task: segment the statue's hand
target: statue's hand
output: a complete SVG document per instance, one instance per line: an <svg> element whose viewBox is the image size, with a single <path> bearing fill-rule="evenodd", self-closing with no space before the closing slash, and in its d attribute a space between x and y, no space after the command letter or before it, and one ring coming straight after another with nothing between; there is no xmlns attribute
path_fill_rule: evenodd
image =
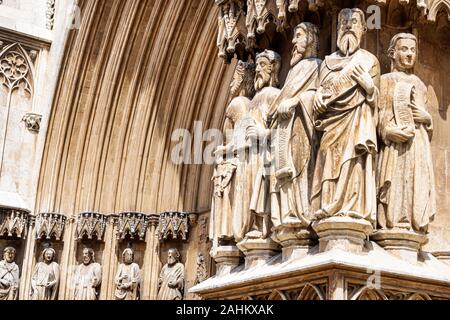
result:
<svg viewBox="0 0 450 320"><path fill-rule="evenodd" d="M9 281L2 279L0 279L0 285L4 287L5 288L9 288L11 285Z"/></svg>
<svg viewBox="0 0 450 320"><path fill-rule="evenodd" d="M405 143L411 139L414 138L415 134L414 133L411 129L406 126L400 128L398 127L393 127L388 129L387 131L386 138L391 141L395 143Z"/></svg>
<svg viewBox="0 0 450 320"><path fill-rule="evenodd" d="M291 118L295 112L296 107L299 105L299 100L295 98L291 99L289 99L282 102L278 108L277 112L279 117L283 120L287 120Z"/></svg>
<svg viewBox="0 0 450 320"><path fill-rule="evenodd" d="M352 75L351 75L354 80L357 81L360 86L366 91L369 96L373 95L375 91L375 84L370 74L364 70L361 66L357 65L353 71Z"/></svg>
<svg viewBox="0 0 450 320"><path fill-rule="evenodd" d="M413 104L410 104L410 106L412 110L412 114L415 122L418 123L422 123L426 125L427 125L431 124L432 120L432 119L429 113L420 108Z"/></svg>
<svg viewBox="0 0 450 320"><path fill-rule="evenodd" d="M260 130L255 126L249 126L246 131L246 140L255 141L257 141L260 137Z"/></svg>
<svg viewBox="0 0 450 320"><path fill-rule="evenodd" d="M177 283L174 281L169 281L168 284L169 287L172 288L176 288L177 287Z"/></svg>
<svg viewBox="0 0 450 320"><path fill-rule="evenodd" d="M331 97L331 95L329 94L324 94L323 91L322 86L316 93L314 104L314 109L315 113L320 114L318 115L325 113L327 110L327 106L324 101L326 99Z"/></svg>

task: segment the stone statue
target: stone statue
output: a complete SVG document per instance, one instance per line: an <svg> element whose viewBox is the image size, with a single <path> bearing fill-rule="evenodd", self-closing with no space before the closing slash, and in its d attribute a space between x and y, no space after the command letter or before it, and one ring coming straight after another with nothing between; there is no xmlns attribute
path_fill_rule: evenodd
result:
<svg viewBox="0 0 450 320"><path fill-rule="evenodd" d="M216 162L213 179L214 187L214 192L210 225L210 236L213 241L213 247L217 247L234 241L233 230L233 213L230 193L234 191L234 185L235 173L237 165L236 151L243 148L242 144L245 144L245 139L240 138L245 132L245 124L242 120L247 113L249 108L250 101L248 97L252 97L254 90L253 85L255 69L254 64L239 61L231 85L231 93L232 99L226 110L225 118L224 131L225 142L223 146L219 146L215 152L216 158Z"/></svg>
<svg viewBox="0 0 450 320"><path fill-rule="evenodd" d="M168 260L166 265L162 268L159 279L158 283L159 289L157 300L183 300L184 290L185 271L184 266L180 261L180 252L176 249L170 249L168 252Z"/></svg>
<svg viewBox="0 0 450 320"><path fill-rule="evenodd" d="M238 163L236 171L236 183L233 201L234 235L237 242L246 239L267 239L270 235L271 224L270 215L269 183L270 171L270 162L268 144L270 133L268 126L268 116L270 108L281 91L277 89L279 72L281 65L281 57L275 52L268 49L256 56L255 88L256 94L249 106L249 110L244 118L245 126L244 149L238 151Z"/></svg>
<svg viewBox="0 0 450 320"><path fill-rule="evenodd" d="M393 37L388 53L392 61L392 72L381 77L380 119L379 132L384 143L379 158L379 189L378 224L381 229L402 229L425 234L436 212L436 193L430 142L433 130L432 118L428 111L438 107L432 104L438 99L413 72L417 54L417 39L413 34L401 33Z"/></svg>
<svg viewBox="0 0 450 320"><path fill-rule="evenodd" d="M97 300L99 294L98 290L101 284L102 274L101 265L95 262L95 254L93 250L94 249L86 248L83 251L83 263L78 266L75 271L74 282L74 289L73 300Z"/></svg>
<svg viewBox="0 0 450 320"><path fill-rule="evenodd" d="M319 68L322 61L318 59L319 31L316 26L307 22L303 22L294 29L293 49L291 64L291 69L287 77L285 85L272 107L274 120L271 126L274 130L271 137L273 169L271 188L271 211L274 228L277 232L277 240L283 242L281 234L286 232L285 228L307 228L311 222L310 203L312 183L314 172L318 138L314 127L313 114L313 107L317 81L319 73Z"/></svg>
<svg viewBox="0 0 450 320"><path fill-rule="evenodd" d="M116 276L115 281L116 288L115 293L115 300L140 300L140 283L141 279L140 270L138 264L134 263L134 253L132 249L128 248L124 250L122 255L123 261L119 266Z"/></svg>
<svg viewBox="0 0 450 320"><path fill-rule="evenodd" d="M317 92L314 106L316 119L315 124L318 131L322 132L322 137L318 154L313 186L312 199L312 205L315 211L315 219L320 220L330 217L347 217L351 219L364 219L374 225L376 218L376 196L375 163L377 152L377 108L379 93L380 65L376 57L367 51L360 48L361 40L367 30L364 13L361 9L347 9L340 11L338 18L338 31L337 46L339 50L326 58L320 69L320 86Z"/></svg>
<svg viewBox="0 0 450 320"><path fill-rule="evenodd" d="M60 269L59 264L55 261L56 255L56 251L52 248L47 248L43 250L42 255L43 261L39 263L35 266L31 282L31 291L30 295L32 300L56 300L58 292L60 276Z"/></svg>
<svg viewBox="0 0 450 320"><path fill-rule="evenodd" d="M0 300L17 300L18 296L19 286L19 268L15 261L16 256L16 252L15 248L8 247L3 250L3 259L0 263Z"/></svg>

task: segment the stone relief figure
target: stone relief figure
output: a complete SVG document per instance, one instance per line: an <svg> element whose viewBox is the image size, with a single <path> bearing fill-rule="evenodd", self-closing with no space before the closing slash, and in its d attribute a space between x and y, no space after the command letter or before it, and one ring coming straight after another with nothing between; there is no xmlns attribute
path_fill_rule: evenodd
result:
<svg viewBox="0 0 450 320"><path fill-rule="evenodd" d="M249 105L249 109L245 118L245 152L238 150L238 163L236 171L236 182L233 203L233 216L234 220L233 231L236 241L240 242L244 239L265 239L269 238L271 225L270 216L269 182L270 170L270 162L268 144L270 133L267 122L270 108L280 92L278 88L278 78L281 65L281 58L275 51L266 50L256 56L256 63L255 86L256 94Z"/></svg>
<svg viewBox="0 0 450 320"><path fill-rule="evenodd" d="M417 39L413 34L401 33L393 37L388 53L392 61L392 72L381 77L380 122L379 129L380 135L384 143L379 159L379 191L378 222L380 229L403 229L420 233L425 233L436 212L436 199L435 184L430 144L433 128L432 120L429 110L438 107L433 105L437 98L413 72L417 54Z"/></svg>
<svg viewBox="0 0 450 320"><path fill-rule="evenodd" d="M15 248L11 247L6 247L3 252L3 259L0 263L0 300L17 300L18 296L19 288L19 268L15 261L16 256L16 252Z"/></svg>
<svg viewBox="0 0 450 320"><path fill-rule="evenodd" d="M123 262L119 266L116 276L115 281L116 288L115 293L115 300L140 300L140 284L141 280L140 269L138 264L134 263L134 253L132 249L128 248L123 251L122 256Z"/></svg>
<svg viewBox="0 0 450 320"><path fill-rule="evenodd" d="M376 196L375 163L377 152L377 115L380 75L380 65L376 57L367 51L360 48L361 41L367 29L364 13L361 9L347 9L340 11L338 18L338 34L337 45L339 50L325 59L320 68L320 85L315 99L316 127L322 134L317 160L313 186L312 205L315 211L315 219L319 220L329 217L348 217L358 219L365 219L374 224L376 219Z"/></svg>
<svg viewBox="0 0 450 320"><path fill-rule="evenodd" d="M73 300L97 300L99 294L98 290L100 286L101 282L102 274L101 265L95 262L95 255L94 250L86 247L83 251L83 263L78 266L75 271L74 282L74 287Z"/></svg>
<svg viewBox="0 0 450 320"><path fill-rule="evenodd" d="M232 99L226 110L224 129L224 134L225 140L224 145L218 147L215 152L216 160L214 175L212 179L214 183L214 192L210 225L210 236L213 241L215 247L234 241L233 230L233 217L232 202L234 187L235 173L237 166L236 151L244 148L245 139L241 138L245 133L246 125L243 120L248 111L250 102L249 97L253 96L254 88L254 80L255 68L254 64L245 62L239 61L231 85L231 95Z"/></svg>
<svg viewBox="0 0 450 320"><path fill-rule="evenodd" d="M183 300L184 290L185 272L184 265L180 261L180 252L176 249L170 249L168 252L168 260L166 265L162 268L159 279L158 283L159 289L157 300Z"/></svg>
<svg viewBox="0 0 450 320"><path fill-rule="evenodd" d="M32 300L56 300L57 298L60 276L60 269L59 264L55 261L56 255L56 251L52 248L47 248L43 250L42 255L43 261L38 263L37 264L34 270L31 282L31 291L30 295Z"/></svg>
<svg viewBox="0 0 450 320"><path fill-rule="evenodd" d="M291 69L287 77L286 82L279 95L272 107L274 120L271 126L274 130L271 137L273 169L271 188L271 208L272 220L275 230L281 226L306 227L310 226L310 203L312 180L314 174L317 140L313 117L313 105L321 60L317 58L319 42L319 29L308 21L300 24L294 29L293 48L291 64Z"/></svg>

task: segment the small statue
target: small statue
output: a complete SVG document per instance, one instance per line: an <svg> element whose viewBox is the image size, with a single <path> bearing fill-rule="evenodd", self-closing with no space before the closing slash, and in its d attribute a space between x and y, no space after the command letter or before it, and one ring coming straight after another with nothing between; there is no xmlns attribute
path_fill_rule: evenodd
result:
<svg viewBox="0 0 450 320"><path fill-rule="evenodd" d="M97 300L99 294L98 290L100 286L101 282L102 275L101 270L101 265L95 262L95 255L94 250L86 247L83 251L83 263L77 266L75 273L74 282L74 289L73 300Z"/></svg>
<svg viewBox="0 0 450 320"><path fill-rule="evenodd" d="M180 252L176 249L170 249L168 252L168 261L166 265L162 268L159 279L159 290L157 300L183 300L184 288L185 271L184 266L180 261Z"/></svg>
<svg viewBox="0 0 450 320"><path fill-rule="evenodd" d="M392 72L381 77L380 121L379 132L384 142L379 159L379 187L378 224L382 230L401 229L426 234L429 224L433 219L436 213L436 198L435 181L431 151L431 140L433 129L432 118L428 110L437 109L437 99L433 90L429 90L426 86L413 72L417 57L417 39L413 34L401 33L393 37L388 53L392 61Z"/></svg>
<svg viewBox="0 0 450 320"><path fill-rule="evenodd" d="M123 259L123 263L119 265L119 268L115 280L116 287L115 296L115 300L140 300L140 280L141 282L140 269L138 264L134 263L134 253L132 249L128 248L124 250L122 255Z"/></svg>
<svg viewBox="0 0 450 320"><path fill-rule="evenodd" d="M19 284L19 268L15 261L16 256L16 252L15 248L8 247L3 250L3 259L0 263L0 300L17 300L18 296Z"/></svg>
<svg viewBox="0 0 450 320"><path fill-rule="evenodd" d="M52 248L47 248L43 250L42 255L43 261L38 263L35 267L32 278L31 283L31 291L30 295L32 300L56 300L57 298L60 276L60 268L58 263L54 261L56 257L56 251Z"/></svg>

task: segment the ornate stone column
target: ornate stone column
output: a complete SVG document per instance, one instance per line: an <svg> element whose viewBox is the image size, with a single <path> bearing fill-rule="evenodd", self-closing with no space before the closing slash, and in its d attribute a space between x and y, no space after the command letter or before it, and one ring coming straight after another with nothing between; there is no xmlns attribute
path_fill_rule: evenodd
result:
<svg viewBox="0 0 450 320"><path fill-rule="evenodd" d="M111 300L114 294L114 280L117 261L116 256L117 246L117 242L115 236L118 216L112 214L108 216L106 223L104 240L105 244L103 258L102 283L102 287L100 295L100 300Z"/></svg>
<svg viewBox="0 0 450 320"><path fill-rule="evenodd" d="M148 216L149 229L146 235L146 249L144 259L144 264L143 269L145 270L143 278L143 300L155 300L157 296L158 286L158 275L160 271L161 267L161 263L159 257L159 243L157 233L157 229L159 221L159 215L154 214Z"/></svg>

